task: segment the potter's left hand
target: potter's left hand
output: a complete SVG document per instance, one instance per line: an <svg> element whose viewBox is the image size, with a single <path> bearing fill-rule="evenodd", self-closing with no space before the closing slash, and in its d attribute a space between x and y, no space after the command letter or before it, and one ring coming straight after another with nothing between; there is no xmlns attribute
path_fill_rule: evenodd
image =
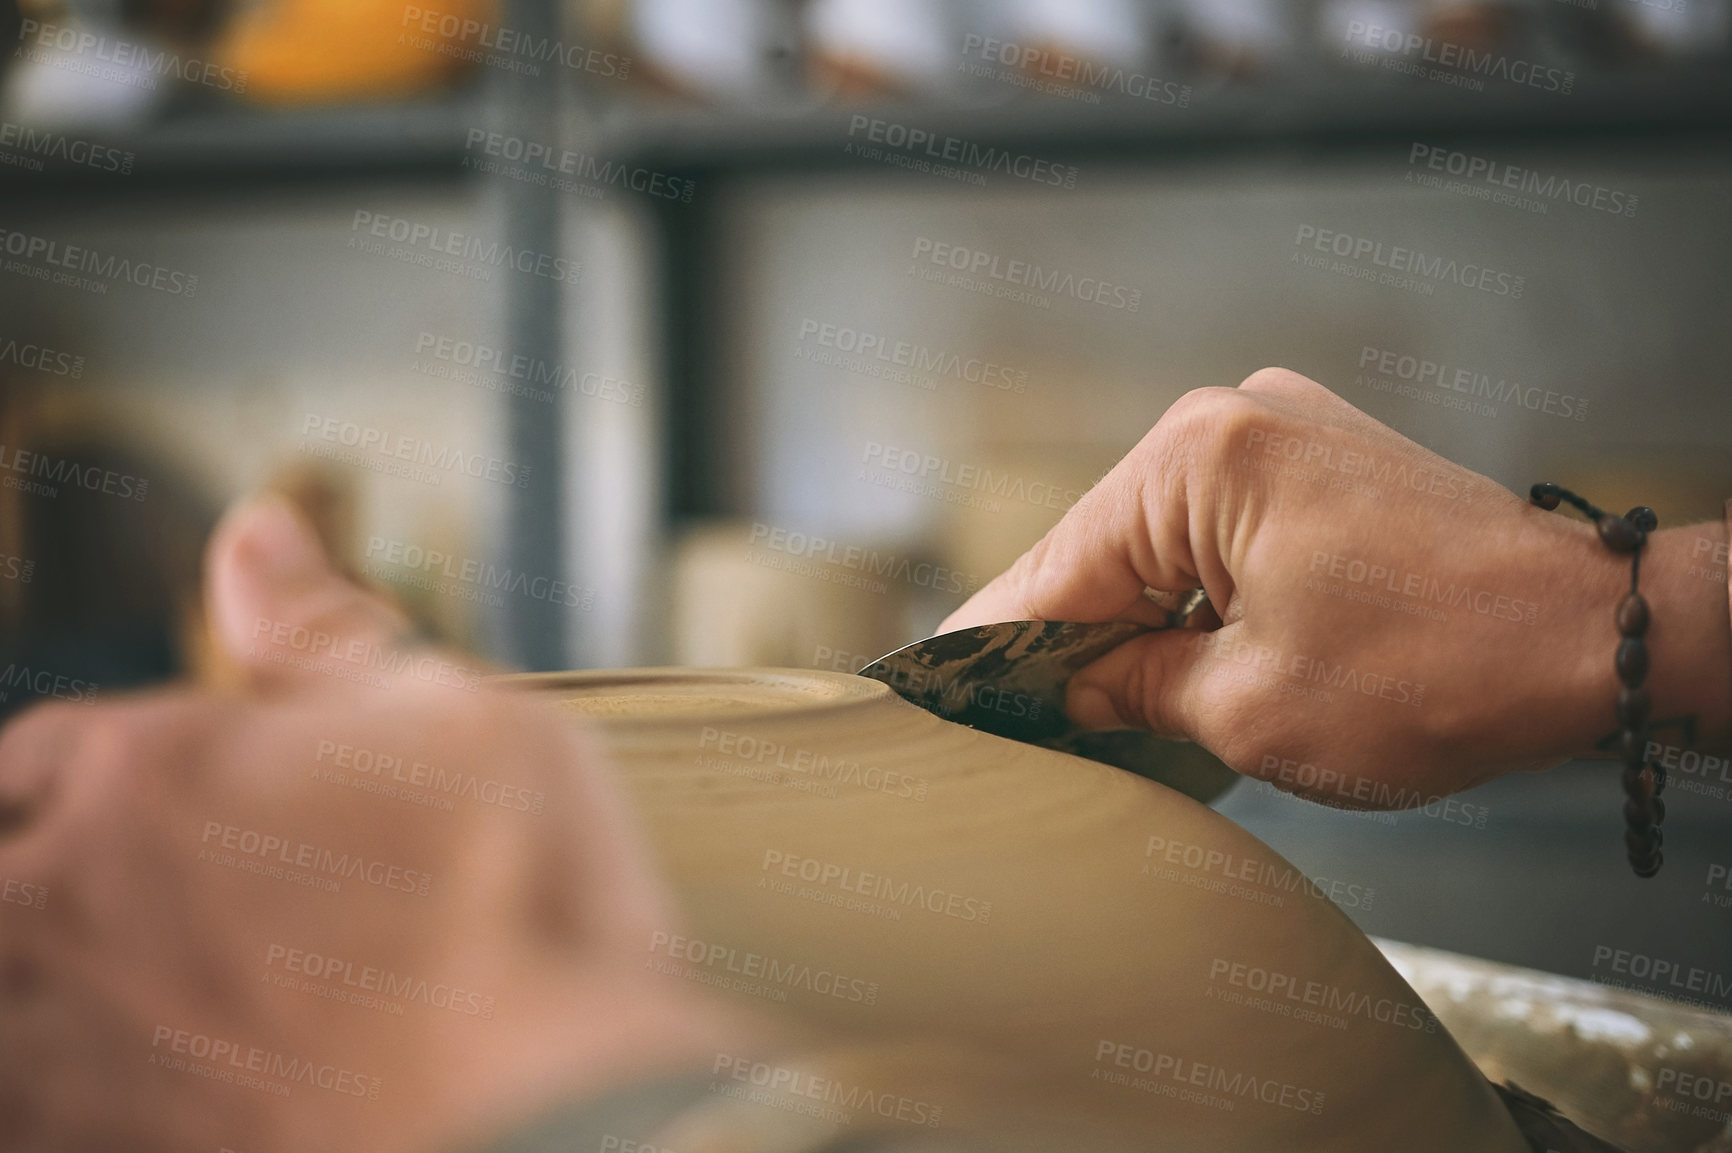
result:
<svg viewBox="0 0 1732 1153"><path fill-rule="evenodd" d="M240 1149L244 1152L367 1149L393 1153L458 1147L545 1106L733 1045L734 1030L708 1002L652 979L640 966L652 932L668 925L668 905L601 757L569 722L518 694L477 685L473 660L404 642L398 613L334 571L308 530L282 502L264 501L228 517L209 551L208 615L245 682L240 691L168 690L96 705L54 704L23 713L0 736L0 1151Z"/></svg>

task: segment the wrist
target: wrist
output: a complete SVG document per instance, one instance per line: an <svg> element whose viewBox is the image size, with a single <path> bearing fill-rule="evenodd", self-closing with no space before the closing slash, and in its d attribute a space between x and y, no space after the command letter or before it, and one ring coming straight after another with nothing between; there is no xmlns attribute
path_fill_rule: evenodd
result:
<svg viewBox="0 0 1732 1153"><path fill-rule="evenodd" d="M1653 702L1652 739L1664 744L1722 749L1732 743L1732 623L1729 619L1725 565L1715 559L1726 555L1727 531L1724 522L1710 522L1654 532L1642 556L1640 590L1652 609L1648 643L1650 658L1649 687ZM1686 728L1673 727L1671 722L1689 720Z"/></svg>
<svg viewBox="0 0 1732 1153"><path fill-rule="evenodd" d="M1720 748L1732 743L1732 633L1724 568L1712 559L1724 555L1727 528L1719 522L1655 531L1642 551L1638 591L1649 605L1651 622L1646 638L1651 667L1645 683L1652 700L1650 740L1664 745ZM1614 751L1605 743L1619 731L1614 707L1621 685L1613 664L1620 638L1614 619L1617 606L1630 589L1630 555L1612 552L1599 538L1593 526L1581 520L1548 524L1552 557L1545 570L1555 612L1549 628L1553 644L1536 646L1541 659L1556 662L1532 673L1540 687L1539 710L1555 710L1564 723L1553 735L1564 739L1551 750L1555 759Z"/></svg>

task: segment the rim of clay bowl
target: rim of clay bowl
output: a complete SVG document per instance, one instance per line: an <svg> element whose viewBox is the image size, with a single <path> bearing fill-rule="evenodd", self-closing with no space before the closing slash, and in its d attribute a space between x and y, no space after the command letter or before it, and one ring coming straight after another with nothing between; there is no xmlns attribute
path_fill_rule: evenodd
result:
<svg viewBox="0 0 1732 1153"><path fill-rule="evenodd" d="M686 667L643 668L511 674L488 678L488 682L503 687L556 695L561 704L597 723L609 725L690 723L721 718L762 718L796 714L804 717L851 709L867 703L897 698L887 685L865 677L833 671L761 667L696 668Z"/></svg>

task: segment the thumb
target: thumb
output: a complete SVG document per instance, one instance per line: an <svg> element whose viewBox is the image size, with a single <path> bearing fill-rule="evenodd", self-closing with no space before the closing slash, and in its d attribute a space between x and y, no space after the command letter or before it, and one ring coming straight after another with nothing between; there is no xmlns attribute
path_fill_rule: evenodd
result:
<svg viewBox="0 0 1732 1153"><path fill-rule="evenodd" d="M1078 671L1069 682L1066 694L1066 714L1081 728L1094 730L1132 728L1147 729L1163 737L1182 738L1202 743L1213 718L1208 714L1205 688L1209 667L1203 659L1204 633L1186 628L1145 633L1123 644Z"/></svg>
<svg viewBox="0 0 1732 1153"><path fill-rule="evenodd" d="M312 683L326 665L359 647L387 645L407 632L410 621L386 600L339 574L310 526L285 498L267 493L230 509L214 532L205 557L206 614L216 648L251 687L278 687Z"/></svg>

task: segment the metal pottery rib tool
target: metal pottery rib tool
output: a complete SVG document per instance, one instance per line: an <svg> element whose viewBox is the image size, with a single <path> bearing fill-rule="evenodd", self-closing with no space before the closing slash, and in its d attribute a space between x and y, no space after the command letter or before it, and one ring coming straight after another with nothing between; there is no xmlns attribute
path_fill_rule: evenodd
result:
<svg viewBox="0 0 1732 1153"><path fill-rule="evenodd" d="M937 716L1002 737L1081 756L1155 780L1205 803L1225 792L1240 776L1198 745L1184 741L1164 739L1142 730L1082 731L1064 713L1065 688L1075 672L1125 642L1156 627L1133 622L1069 622L1024 620L973 627L920 640L891 652L861 670L860 675L883 682L904 699ZM1207 602L1201 588L1180 596L1177 607L1169 609L1166 628L1185 628L1193 613Z"/></svg>

